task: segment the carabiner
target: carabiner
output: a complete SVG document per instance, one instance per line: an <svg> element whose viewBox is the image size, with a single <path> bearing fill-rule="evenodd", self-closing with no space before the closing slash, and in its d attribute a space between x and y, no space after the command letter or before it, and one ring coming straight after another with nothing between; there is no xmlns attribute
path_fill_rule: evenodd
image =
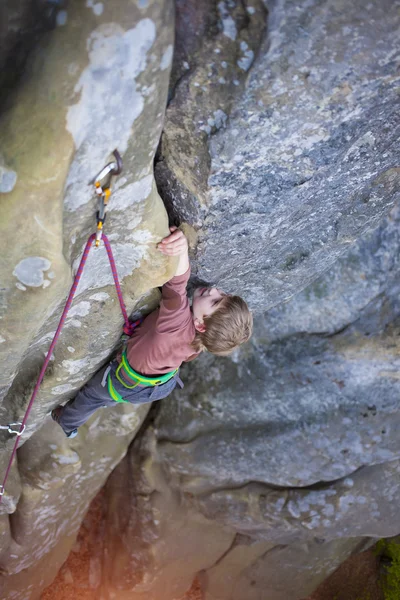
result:
<svg viewBox="0 0 400 600"><path fill-rule="evenodd" d="M21 436L24 432L26 427L25 423L21 431L17 431L12 427L17 426L21 427L22 426L22 422L13 422L15 423L10 423L8 426L8 433L17 435L17 437Z"/></svg>
<svg viewBox="0 0 400 600"><path fill-rule="evenodd" d="M99 208L97 214L97 227L95 245L97 247L99 246L102 235L102 231L106 216L106 211L108 202L111 195L111 183L112 177L118 175L122 172L123 162L121 157L117 149L112 152L115 158L115 162L110 162L99 172L91 183L94 184L96 193L99 197Z"/></svg>
<svg viewBox="0 0 400 600"><path fill-rule="evenodd" d="M112 176L119 175L122 171L123 166L123 162L121 157L117 149L115 149L112 154L113 154L115 158L115 162L111 162L106 165L96 176L92 182L95 186L96 192L100 195L98 188L102 188L101 184L102 180L109 176L107 183L104 187L104 189L110 186Z"/></svg>

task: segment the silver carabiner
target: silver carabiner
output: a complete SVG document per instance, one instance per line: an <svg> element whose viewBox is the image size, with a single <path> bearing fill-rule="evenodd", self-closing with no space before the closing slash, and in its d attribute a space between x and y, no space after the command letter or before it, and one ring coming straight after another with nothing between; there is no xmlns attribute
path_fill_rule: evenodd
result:
<svg viewBox="0 0 400 600"><path fill-rule="evenodd" d="M101 195L103 191L101 183L103 179L110 175L110 180L112 176L119 175L122 171L123 164L121 156L116 148L112 153L115 158L115 162L111 162L106 165L95 177L90 183L94 183L96 190L97 195ZM109 181L106 187L109 187L110 182Z"/></svg>
<svg viewBox="0 0 400 600"><path fill-rule="evenodd" d="M117 149L112 152L115 158L115 162L110 162L99 172L91 183L93 183L95 188L95 192L99 198L99 206L97 214L97 228L95 240L95 247L99 247L103 232L103 227L106 216L107 207L111 194L111 183L112 177L121 173L123 165L122 159Z"/></svg>
<svg viewBox="0 0 400 600"><path fill-rule="evenodd" d="M24 432L26 428L26 425L23 425L23 427L21 431L16 431L11 427L16 426L22 426L22 422L13 422L15 423L10 423L8 426L8 433L17 435L18 437L22 435Z"/></svg>

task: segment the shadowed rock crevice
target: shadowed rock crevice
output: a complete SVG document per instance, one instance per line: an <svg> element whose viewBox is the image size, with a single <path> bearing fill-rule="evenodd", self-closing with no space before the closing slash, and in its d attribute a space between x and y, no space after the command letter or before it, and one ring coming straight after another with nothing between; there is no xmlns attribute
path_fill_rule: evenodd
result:
<svg viewBox="0 0 400 600"><path fill-rule="evenodd" d="M260 48L265 32L267 13L262 1L220 2L209 0L203 3L189 2L178 2L176 6L176 21L177 31L170 89L170 100L155 163L155 175L158 188L172 222L177 223L184 221L197 228L201 227L207 213L208 197L208 180L211 164L209 153L209 137L226 126L233 106L242 93L247 74Z"/></svg>
<svg viewBox="0 0 400 600"><path fill-rule="evenodd" d="M37 0L33 2L28 0L5 0L0 7L0 111L10 107L12 92L23 76L26 63L32 53L42 38L57 26L57 17L61 22L68 4L68 0Z"/></svg>

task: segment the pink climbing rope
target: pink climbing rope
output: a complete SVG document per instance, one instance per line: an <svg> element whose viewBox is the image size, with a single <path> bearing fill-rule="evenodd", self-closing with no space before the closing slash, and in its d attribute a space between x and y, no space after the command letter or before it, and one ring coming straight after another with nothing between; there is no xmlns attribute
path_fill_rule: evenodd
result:
<svg viewBox="0 0 400 600"><path fill-rule="evenodd" d="M18 446L20 437L24 431L28 417L42 381L53 351L58 339L70 308L93 242L96 238L96 234L92 234L89 238L87 242L66 303L56 331L48 351L30 400L20 427L19 432L15 432L17 436L0 490L0 504L5 491L5 487L9 474ZM138 322L130 323L127 313L123 298L116 267L110 244L107 237L104 233L102 236L107 252L122 313L125 323L123 329L129 336Z"/></svg>

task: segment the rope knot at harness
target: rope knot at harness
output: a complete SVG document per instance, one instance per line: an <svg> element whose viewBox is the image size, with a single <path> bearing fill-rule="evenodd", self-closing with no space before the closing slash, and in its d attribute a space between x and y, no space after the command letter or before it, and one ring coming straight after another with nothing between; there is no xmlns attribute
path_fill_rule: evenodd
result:
<svg viewBox="0 0 400 600"><path fill-rule="evenodd" d="M26 422L42 381L49 362L70 308L87 259L94 242L97 248L102 239L106 249L124 321L124 332L131 335L135 326L141 322L140 320L133 323L130 322L123 299L117 271L109 240L102 230L105 218L107 205L111 194L111 178L122 171L122 160L118 150L114 150L115 161L107 164L94 179L95 191L99 198L100 206L97 215L97 232L90 235L87 242L67 300L56 331L48 351L23 419L22 422L14 422L0 428L8 431L9 434L16 436L15 442L2 484L0 486L0 504L5 491L5 487L18 446L19 440L26 428ZM106 184L101 184L102 179L106 179Z"/></svg>
<svg viewBox="0 0 400 600"><path fill-rule="evenodd" d="M131 336L133 333L136 327L141 323L143 319L139 319L133 322L125 323L123 327L123 331L126 335Z"/></svg>

